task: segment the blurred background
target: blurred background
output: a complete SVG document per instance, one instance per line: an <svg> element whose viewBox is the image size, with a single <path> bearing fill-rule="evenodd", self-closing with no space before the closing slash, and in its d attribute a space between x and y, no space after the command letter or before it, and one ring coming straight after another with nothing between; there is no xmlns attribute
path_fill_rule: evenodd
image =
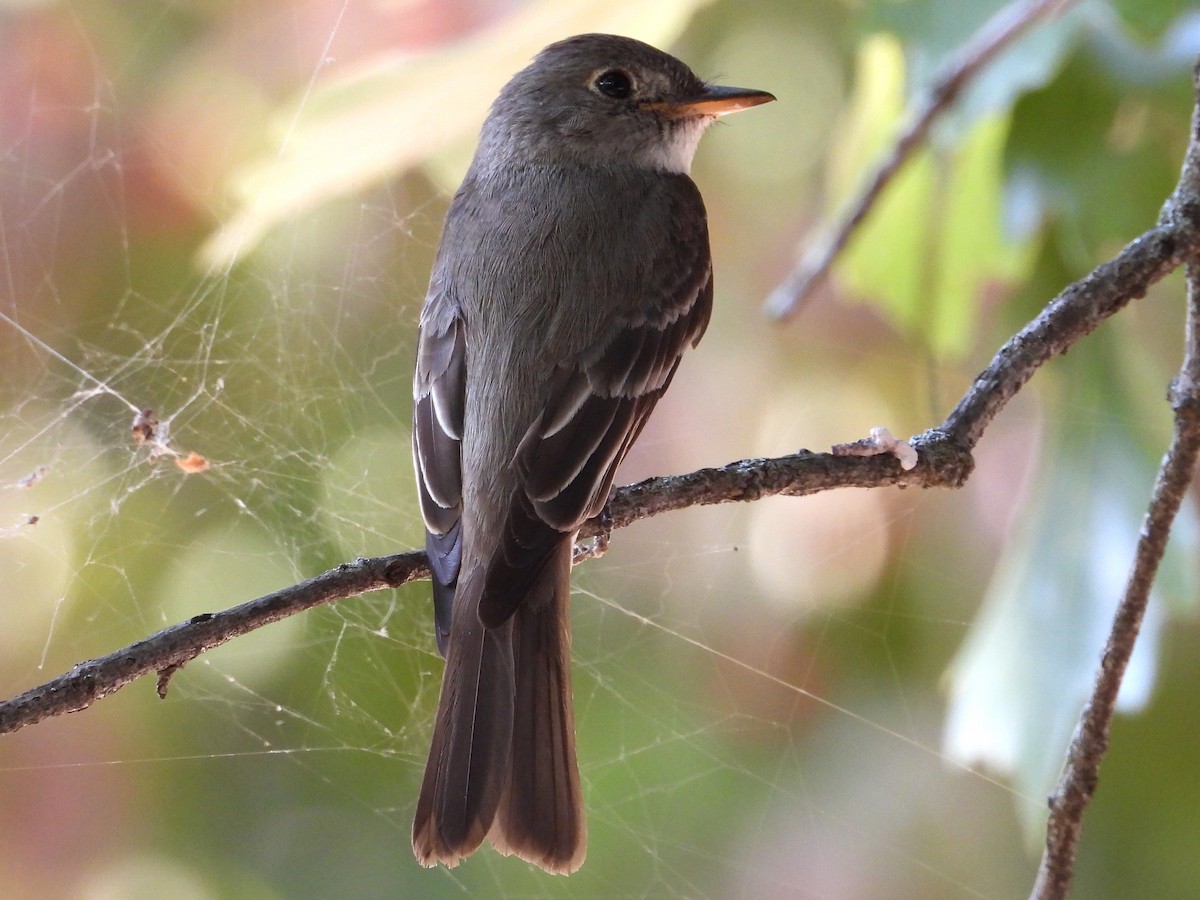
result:
<svg viewBox="0 0 1200 900"><path fill-rule="evenodd" d="M0 8L0 694L10 696L186 617L234 605L354 558L422 545L409 453L410 383L416 325L441 221L491 97L544 44L584 30L626 33L672 50L705 78L773 91L780 101L711 129L693 169L709 208L718 287L714 320L625 466L620 481L853 440L880 424L903 436L939 423L998 346L1061 289L1152 225L1177 175L1188 132L1200 16L1185 0L1086 0L1012 45L950 110L857 236L827 287L785 325L766 316L763 301L848 198L939 66L1003 4L978 0L843 3L836 0L362 0L9 2ZM419 869L408 836L440 681L426 584L350 599L268 627L191 662L160 703L147 679L83 711L0 738L0 890L6 897L207 898L515 896L889 898L1014 897L1029 891L1042 839L1045 799L1094 669L1171 422L1164 389L1180 363L1184 301L1176 274L1038 375L985 434L972 480L961 492L851 491L671 513L617 533L607 556L576 569L573 619L578 737L591 843L583 870L562 880L485 849L455 871ZM1080 849L1078 897L1192 897L1200 878L1196 687L1200 678L1195 511L1188 505L1174 537Z"/></svg>

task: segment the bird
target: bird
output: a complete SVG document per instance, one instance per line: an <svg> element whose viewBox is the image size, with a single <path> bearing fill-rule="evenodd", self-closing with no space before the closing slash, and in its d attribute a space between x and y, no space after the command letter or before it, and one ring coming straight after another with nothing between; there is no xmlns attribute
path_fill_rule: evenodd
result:
<svg viewBox="0 0 1200 900"><path fill-rule="evenodd" d="M689 171L701 135L720 116L775 100L766 91L709 85L678 59L638 40L616 35L584 34L550 44L502 88L482 127L475 155L447 213L420 320L414 379L413 456L431 574L437 648L446 660L431 746L415 810L412 843L418 863L454 867L488 840L496 850L561 875L578 870L586 855L586 827L576 752L570 665L570 574L574 541L582 524L605 509L617 469L675 375L683 352L700 341L711 315L713 279L705 206Z"/></svg>

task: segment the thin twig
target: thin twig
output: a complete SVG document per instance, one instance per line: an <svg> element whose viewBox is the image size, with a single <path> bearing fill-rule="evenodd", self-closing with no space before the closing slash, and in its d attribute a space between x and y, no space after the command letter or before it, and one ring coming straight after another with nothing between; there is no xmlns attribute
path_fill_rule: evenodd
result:
<svg viewBox="0 0 1200 900"><path fill-rule="evenodd" d="M859 193L833 225L811 241L801 259L765 302L768 315L780 320L792 317L822 283L829 270L892 179L917 149L922 146L933 123L957 98L967 84L1004 49L1036 23L1062 14L1076 0L1020 0L1004 7L985 23L952 57L921 100L913 105L907 126L899 135Z"/></svg>
<svg viewBox="0 0 1200 900"><path fill-rule="evenodd" d="M963 445L973 448L993 418L1047 360L1061 355L1131 301L1143 297L1150 287L1188 260L1196 251L1197 239L1194 226L1176 221L1157 226L1131 242L1113 259L1100 265L1091 274L1065 288L1039 315L1003 346L951 413L943 427Z"/></svg>
<svg viewBox="0 0 1200 900"><path fill-rule="evenodd" d="M1139 538L1133 567L1115 617L1092 692L1071 742L1059 783L1049 799L1050 812L1044 851L1031 897L1037 900L1061 900L1069 895L1083 814L1098 786L1100 764L1108 748L1109 732L1126 667L1133 652L1150 594L1174 521L1194 477L1200 457L1200 264L1195 253L1188 267L1188 300L1184 359L1180 373L1172 383L1169 395L1175 418L1174 436L1160 468ZM1179 184L1160 219L1165 223L1200 222L1200 63L1195 72L1197 100L1190 143Z"/></svg>
<svg viewBox="0 0 1200 900"><path fill-rule="evenodd" d="M182 666L204 652L258 628L313 607L380 588L395 586L429 574L423 552L413 552L379 559L361 559L351 564L341 565L307 581L258 598L217 613L203 614L169 627L114 653L78 664L67 673L0 704L0 733L10 732L60 714L81 710L142 676L159 673L158 695L165 696L168 679Z"/></svg>

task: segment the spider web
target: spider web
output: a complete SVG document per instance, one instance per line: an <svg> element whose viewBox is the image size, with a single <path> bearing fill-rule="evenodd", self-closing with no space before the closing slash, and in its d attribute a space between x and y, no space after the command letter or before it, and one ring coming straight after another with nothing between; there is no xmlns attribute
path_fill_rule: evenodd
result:
<svg viewBox="0 0 1200 900"><path fill-rule="evenodd" d="M939 676L965 633L984 576L941 560L910 535L956 515L945 498L846 494L686 512L621 531L605 559L576 570L573 620L577 725L590 835L588 864L571 880L551 879L485 849L457 871L418 869L407 840L440 682L426 584L349 600L275 625L204 655L176 675L165 704L142 682L82 713L10 735L0 746L1 823L11 840L0 861L17 895L125 896L169 884L171 896L481 895L899 897L1003 896L1022 890L1029 861L1009 820L1012 791L941 756ZM340 562L422 544L408 452L409 387L415 325L447 192L424 175L411 174L294 217L236 268L199 275L193 256L211 222L170 176L203 193L172 146L137 70L150 65L155 26L136 45L114 50L131 33L66 7L30 15L3 38L14 63L0 139L0 570L8 586L0 606L0 682L8 696L173 623L297 582ZM816 421L833 441L893 414L882 402L821 373L841 364L868 377L905 362L863 360L862 337L879 343L878 323L816 315L809 335L769 335L733 298L762 296L767 286L747 248L780 240L737 235L756 215L716 189L711 202L724 297L707 344L688 360L624 472L625 480L812 444ZM698 180L719 181L718 162L700 162ZM159 7L156 28L176 27L169 8Z"/></svg>

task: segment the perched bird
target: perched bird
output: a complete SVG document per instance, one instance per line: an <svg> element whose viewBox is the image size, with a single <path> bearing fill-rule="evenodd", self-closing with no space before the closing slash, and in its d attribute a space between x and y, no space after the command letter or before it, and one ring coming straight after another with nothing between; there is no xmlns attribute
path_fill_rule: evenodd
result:
<svg viewBox="0 0 1200 900"><path fill-rule="evenodd" d="M455 865L487 839L502 853L516 855L553 873L570 873L582 865L586 844L570 685L569 579L574 538L581 525L605 506L617 468L675 374L682 352L699 341L710 316L713 286L705 207L688 171L701 134L718 116L775 99L761 91L707 85L678 59L630 38L590 33L549 45L502 89L485 122L473 161L449 208L421 319L414 387L413 450L432 575L438 649L447 657L439 707L413 827L413 848L420 863Z"/></svg>

